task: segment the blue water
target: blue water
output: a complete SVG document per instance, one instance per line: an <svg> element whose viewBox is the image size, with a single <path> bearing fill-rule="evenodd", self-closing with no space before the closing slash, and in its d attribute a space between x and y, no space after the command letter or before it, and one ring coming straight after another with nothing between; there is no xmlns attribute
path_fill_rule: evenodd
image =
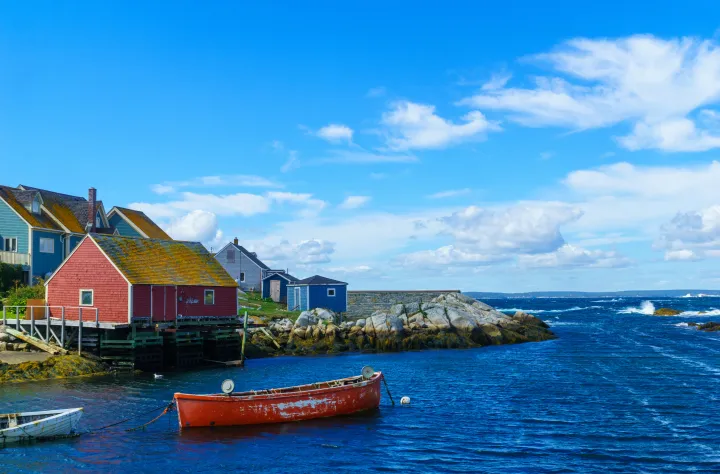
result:
<svg viewBox="0 0 720 474"><path fill-rule="evenodd" d="M129 472L201 472L236 471L272 473L299 472L331 473L363 470L387 472L647 472L720 471L720 333L706 333L683 327L681 322L720 320L720 310L714 317L691 315L663 318L640 314L642 300L515 299L485 301L499 308L530 310L549 323L560 338L550 342L472 349L306 358L280 358L250 361L246 369L222 369L168 375L158 382L145 375L45 382L0 387L0 412L82 406L87 410L82 425L86 430L140 413L170 400L174 392L217 392L222 379L233 378L238 389L274 387L354 375L366 364L385 372L394 397L411 396L411 406L392 406L384 394L380 410L369 415L261 427L178 431L176 415L165 417L145 431L126 433L120 427L101 434L0 450L0 472ZM653 304L694 311L720 308L720 298L655 300ZM128 426L148 421L150 415Z"/></svg>

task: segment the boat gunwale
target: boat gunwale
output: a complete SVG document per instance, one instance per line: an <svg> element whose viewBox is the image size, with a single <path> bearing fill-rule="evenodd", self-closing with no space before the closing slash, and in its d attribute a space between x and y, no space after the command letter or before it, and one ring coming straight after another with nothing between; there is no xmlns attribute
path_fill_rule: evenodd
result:
<svg viewBox="0 0 720 474"><path fill-rule="evenodd" d="M236 393L249 393L247 392L234 392L230 394L208 394L202 395L179 393L174 394L175 400L190 401L231 402L267 400L281 400L287 398L295 398L299 396L313 395L317 395L325 393L333 393L361 388L374 383L378 383L382 377L382 372L374 372L372 376L367 380L360 378L363 376L357 376L321 382L316 382L315 384L329 384L335 382L340 382L359 379L358 381L349 385L344 385L333 387L326 387L293 391L286 391L275 393L269 393L273 390L289 390L312 386L313 384L308 384L272 389L260 390L256 392L267 392L263 393L242 395L236 395Z"/></svg>
<svg viewBox="0 0 720 474"><path fill-rule="evenodd" d="M29 412L19 412L0 415L1 416L15 415L26 416L36 416L51 413L56 413L53 415L33 421L26 422L13 427L9 427L0 429L0 439L15 438L23 438L21 437L9 436L7 435L17 430L25 432L25 427L36 425L58 419L58 418L84 412L84 408L72 408L72 409ZM42 438L42 436L27 435L28 437L35 438Z"/></svg>

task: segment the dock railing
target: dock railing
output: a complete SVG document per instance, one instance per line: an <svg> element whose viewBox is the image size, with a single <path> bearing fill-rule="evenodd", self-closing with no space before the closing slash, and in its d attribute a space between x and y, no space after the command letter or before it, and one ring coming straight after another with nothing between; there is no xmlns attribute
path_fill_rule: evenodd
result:
<svg viewBox="0 0 720 474"><path fill-rule="evenodd" d="M90 324L93 319L95 328L100 328L99 315L99 309L92 307L38 306L31 306L21 305L19 306L3 306L2 317L4 325L8 325L8 321L14 321L8 318L8 309L14 309L15 320L14 318L15 328L18 331L24 331L21 322L21 309L27 309L30 314L30 328L29 335L49 343L52 336L59 345L64 349L66 337L66 310L78 310L78 316L77 325L78 355L82 350L83 311L94 311L94 318L89 320ZM52 329L52 321L58 322L60 329L60 337ZM51 309L59 309L61 314L60 318L55 318L51 317ZM36 313L35 308L44 309L43 318L35 318ZM37 327L38 326L46 325L46 330L44 335ZM22 321L29 321L23 318Z"/></svg>

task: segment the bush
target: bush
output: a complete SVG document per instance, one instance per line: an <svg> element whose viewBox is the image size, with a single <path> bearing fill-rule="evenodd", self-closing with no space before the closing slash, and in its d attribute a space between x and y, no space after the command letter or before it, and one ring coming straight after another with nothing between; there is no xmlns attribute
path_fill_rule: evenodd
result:
<svg viewBox="0 0 720 474"><path fill-rule="evenodd" d="M24 278L22 266L18 265L13 265L0 262L0 295L1 295L22 283Z"/></svg>
<svg viewBox="0 0 720 474"><path fill-rule="evenodd" d="M3 306L26 306L28 299L45 299L45 290L44 281L41 279L37 279L37 283L32 286L17 286L8 291L6 297L2 300ZM21 310L19 314L24 315L24 310Z"/></svg>

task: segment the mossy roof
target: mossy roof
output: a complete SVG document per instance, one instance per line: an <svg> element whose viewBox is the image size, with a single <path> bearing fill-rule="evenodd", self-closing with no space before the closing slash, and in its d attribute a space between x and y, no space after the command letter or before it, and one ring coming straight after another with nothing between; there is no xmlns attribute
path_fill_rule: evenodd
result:
<svg viewBox="0 0 720 474"><path fill-rule="evenodd" d="M85 233L88 221L88 202L86 198L64 194L24 185L19 185L22 189L39 192L43 200L43 204L58 221L71 232L78 233ZM102 204L99 200L97 203L98 207Z"/></svg>
<svg viewBox="0 0 720 474"><path fill-rule="evenodd" d="M131 284L201 286L237 287L237 283L233 279L201 243L156 239L99 234L90 234L91 237Z"/></svg>
<svg viewBox="0 0 720 474"><path fill-rule="evenodd" d="M140 211L118 207L114 207L119 211L134 225L147 235L148 238L155 239L171 240L173 239L145 214Z"/></svg>
<svg viewBox="0 0 720 474"><path fill-rule="evenodd" d="M46 213L34 214L26 207L24 203L31 203L33 198L36 193L33 191L25 191L12 188L5 186L0 186L0 197L32 227L53 230L62 230Z"/></svg>

